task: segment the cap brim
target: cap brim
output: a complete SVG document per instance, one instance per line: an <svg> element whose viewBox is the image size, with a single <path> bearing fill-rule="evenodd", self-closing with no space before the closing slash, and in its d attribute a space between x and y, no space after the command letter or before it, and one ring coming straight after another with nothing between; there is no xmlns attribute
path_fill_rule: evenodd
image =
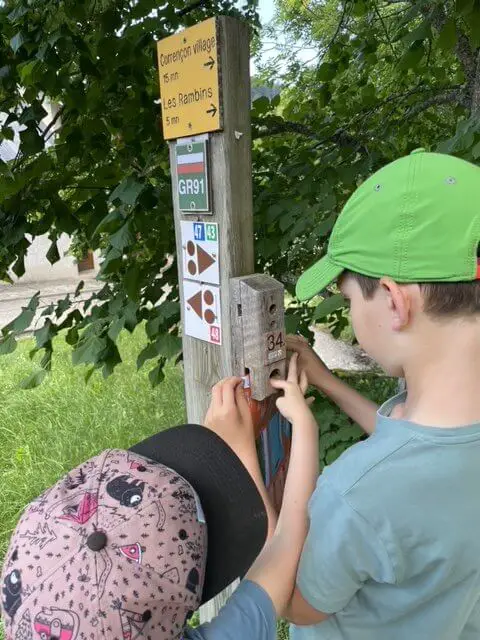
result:
<svg viewBox="0 0 480 640"><path fill-rule="evenodd" d="M208 548L206 574L201 603L209 601L235 580L244 576L264 546L268 529L268 519L264 503L252 478L236 454L222 439L209 429L196 425L182 425L159 433L133 447L132 451L171 468L187 480L196 491L200 499L207 523L208 537Z"/></svg>
<svg viewBox="0 0 480 640"><path fill-rule="evenodd" d="M301 301L309 300L326 289L326 287L339 277L345 268L332 261L329 256L326 256L319 261L303 273L299 279L296 286L296 296Z"/></svg>

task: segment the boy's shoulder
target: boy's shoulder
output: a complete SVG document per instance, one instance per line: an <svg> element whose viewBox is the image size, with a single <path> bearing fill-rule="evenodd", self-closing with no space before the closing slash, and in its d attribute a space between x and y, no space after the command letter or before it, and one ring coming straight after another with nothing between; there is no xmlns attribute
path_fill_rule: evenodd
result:
<svg viewBox="0 0 480 640"><path fill-rule="evenodd" d="M378 476L386 469L391 469L393 463L397 466L403 451L415 437L413 433L405 429L386 428L380 429L378 428L369 438L354 445L342 454L335 462L324 469L323 476L340 495L347 497L362 485L376 484L379 480Z"/></svg>

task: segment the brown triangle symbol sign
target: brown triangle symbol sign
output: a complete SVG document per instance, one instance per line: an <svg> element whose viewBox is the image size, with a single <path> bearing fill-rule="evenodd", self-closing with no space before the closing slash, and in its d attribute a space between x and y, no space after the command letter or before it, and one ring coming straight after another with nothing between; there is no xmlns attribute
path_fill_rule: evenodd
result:
<svg viewBox="0 0 480 640"><path fill-rule="evenodd" d="M198 260L199 274L203 273L207 269L213 264L215 263L215 259L208 253L199 245L197 243L197 254Z"/></svg>
<svg viewBox="0 0 480 640"><path fill-rule="evenodd" d="M193 296L189 299L188 298L187 302L199 317L203 319L202 312L202 292L200 291Z"/></svg>

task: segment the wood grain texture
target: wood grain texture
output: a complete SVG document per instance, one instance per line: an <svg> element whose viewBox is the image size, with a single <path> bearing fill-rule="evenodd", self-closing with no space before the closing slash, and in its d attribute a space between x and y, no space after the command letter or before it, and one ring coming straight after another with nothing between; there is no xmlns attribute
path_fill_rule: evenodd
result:
<svg viewBox="0 0 480 640"><path fill-rule="evenodd" d="M172 172L177 250L180 282L184 280L180 220L215 222L219 223L219 251L221 292L222 346L212 345L187 336L183 337L185 388L188 422L202 424L209 404L211 387L222 378L242 373L234 369L230 315L230 301L229 284L230 278L254 272L253 219L252 190L249 49L250 35L248 25L224 16L217 18L219 48L221 101L223 95L223 115L224 131L210 134L210 171L212 190L213 216L185 216L179 211L175 195L177 191L175 172ZM231 590L204 606L201 611L201 622L210 620L224 603ZM170 155L171 167L175 167L175 144L170 142ZM183 286L181 288L182 324L184 319Z"/></svg>
<svg viewBox="0 0 480 640"><path fill-rule="evenodd" d="M285 378L286 366L285 327L284 322L284 286L273 278L265 274L256 274L241 278L235 278L231 282L233 341L234 358L236 369L242 371L248 368L252 389L252 399L261 401L276 392L270 385L270 376L274 374ZM277 340L283 344L274 344Z"/></svg>

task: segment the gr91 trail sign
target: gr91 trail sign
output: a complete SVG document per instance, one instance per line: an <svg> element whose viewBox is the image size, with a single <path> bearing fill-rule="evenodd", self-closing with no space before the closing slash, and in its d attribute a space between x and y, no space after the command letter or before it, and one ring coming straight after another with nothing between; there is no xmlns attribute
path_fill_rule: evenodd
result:
<svg viewBox="0 0 480 640"><path fill-rule="evenodd" d="M186 213L210 212L210 205L208 171L207 140L201 140L201 141L177 143L176 148L177 196L180 210Z"/></svg>

